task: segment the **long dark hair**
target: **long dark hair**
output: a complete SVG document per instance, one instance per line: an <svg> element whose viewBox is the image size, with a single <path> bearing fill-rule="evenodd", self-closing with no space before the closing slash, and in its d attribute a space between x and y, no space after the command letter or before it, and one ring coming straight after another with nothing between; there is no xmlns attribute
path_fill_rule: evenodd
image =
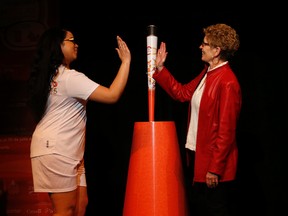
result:
<svg viewBox="0 0 288 216"><path fill-rule="evenodd" d="M45 31L41 36L39 40L34 60L32 64L30 77L28 83L28 94L29 92L28 104L31 108L36 121L39 122L45 112L47 100L48 98L51 86L51 81L53 77L57 71L58 67L63 63L64 56L61 49L61 44L66 36L67 30L58 27L54 27Z"/></svg>

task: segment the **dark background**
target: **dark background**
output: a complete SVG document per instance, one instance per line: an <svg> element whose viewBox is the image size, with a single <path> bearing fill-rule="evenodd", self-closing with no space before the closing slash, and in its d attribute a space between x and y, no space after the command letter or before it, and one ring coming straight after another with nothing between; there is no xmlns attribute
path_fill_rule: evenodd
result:
<svg viewBox="0 0 288 216"><path fill-rule="evenodd" d="M59 18L59 22L53 23L46 26L58 24L71 30L79 44L79 56L73 67L103 85L110 85L117 72L120 63L116 50L116 36L120 35L130 48L132 56L131 71L126 89L119 102L113 105L108 105L89 102L87 108L88 119L87 126L87 142L85 155L89 200L87 215L95 215L102 211L107 215L122 215L134 123L141 121L148 121L148 111L146 46L147 26L152 24L157 26L158 45L163 40L167 45L168 57L165 64L176 78L182 82L187 82L199 73L202 69L200 45L202 40L202 28L212 24L222 22L233 26L240 36L240 48L230 63L236 74L242 87L243 97L243 105L238 130L239 160L237 201L239 205L239 215L247 214L264 215L281 215L288 203L286 181L288 164L286 159L287 139L287 101L286 66L288 45L286 31L287 24L284 20L284 7L278 4L261 5L253 8L249 5L235 4L235 6L203 4L192 5L178 4L170 5L164 4L151 6L150 2L126 5L122 2L99 5L67 1L62 1L49 9L49 16ZM173 101L161 88L156 86L155 121L172 121L176 123L180 152L183 153L187 120L187 104ZM24 118L17 123L17 130L10 129L2 130L2 134L32 134L32 125ZM25 129L18 130L21 123L25 125Z"/></svg>

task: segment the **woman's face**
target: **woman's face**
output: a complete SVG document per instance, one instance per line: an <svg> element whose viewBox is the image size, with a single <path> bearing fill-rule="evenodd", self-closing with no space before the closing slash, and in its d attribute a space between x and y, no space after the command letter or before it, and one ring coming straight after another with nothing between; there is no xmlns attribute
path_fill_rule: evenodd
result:
<svg viewBox="0 0 288 216"><path fill-rule="evenodd" d="M67 31L65 39L64 39L62 44L61 47L64 57L64 62L62 62L68 66L69 66L69 64L77 58L78 48L78 44L75 42L73 34L69 31Z"/></svg>
<svg viewBox="0 0 288 216"><path fill-rule="evenodd" d="M207 39L207 37L204 37L203 41L200 46L199 48L201 49L202 53L202 61L209 63L209 64L213 62L212 61L218 54L219 56L219 49L218 51L217 47L214 47L210 45Z"/></svg>

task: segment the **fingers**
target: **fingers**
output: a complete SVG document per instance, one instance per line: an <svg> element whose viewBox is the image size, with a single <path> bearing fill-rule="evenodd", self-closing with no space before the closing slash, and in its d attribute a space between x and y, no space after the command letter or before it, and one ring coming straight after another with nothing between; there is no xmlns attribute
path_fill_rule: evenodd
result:
<svg viewBox="0 0 288 216"><path fill-rule="evenodd" d="M123 61L128 62L131 60L131 56L130 51L126 43L126 42L123 41L120 36L117 36L117 39L118 47L115 48L118 54L118 55L122 61L123 63Z"/></svg>
<svg viewBox="0 0 288 216"><path fill-rule="evenodd" d="M208 172L206 176L206 183L209 188L214 188L218 185L219 181L218 176L209 172Z"/></svg>
<svg viewBox="0 0 288 216"><path fill-rule="evenodd" d="M216 182L212 182L212 181L206 185L211 188L215 188L218 184L218 182L214 181Z"/></svg>
<svg viewBox="0 0 288 216"><path fill-rule="evenodd" d="M163 42L161 42L160 47L158 50L158 54L165 54L166 52L166 44Z"/></svg>
<svg viewBox="0 0 288 216"><path fill-rule="evenodd" d="M118 48L122 50L124 49L128 49L127 44L122 40L120 36L117 36L117 38Z"/></svg>
<svg viewBox="0 0 288 216"><path fill-rule="evenodd" d="M214 181L208 181L210 182L206 181L207 186L210 188L215 188L218 184L218 182Z"/></svg>

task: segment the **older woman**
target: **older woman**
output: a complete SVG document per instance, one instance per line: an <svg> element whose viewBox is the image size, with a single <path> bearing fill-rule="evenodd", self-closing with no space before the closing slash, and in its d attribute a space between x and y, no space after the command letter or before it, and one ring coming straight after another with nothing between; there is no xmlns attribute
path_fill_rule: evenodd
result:
<svg viewBox="0 0 288 216"><path fill-rule="evenodd" d="M157 83L174 99L183 102L189 102L188 128L185 147L187 151L187 163L188 167L192 167L191 171L192 195L193 205L190 210L195 210L192 215L210 216L215 215L231 215L228 203L231 199L227 196L230 188L236 178L236 174L238 158L238 150L236 140L236 128L241 108L242 101L241 90L239 83L229 64L229 60L239 48L239 36L233 28L225 24L215 24L203 29L204 36L200 48L202 55L202 61L205 63L204 68L193 80L185 84L179 83L168 70L164 65L167 55L165 42L161 42L160 47L157 52L156 63L157 68L153 76Z"/></svg>

